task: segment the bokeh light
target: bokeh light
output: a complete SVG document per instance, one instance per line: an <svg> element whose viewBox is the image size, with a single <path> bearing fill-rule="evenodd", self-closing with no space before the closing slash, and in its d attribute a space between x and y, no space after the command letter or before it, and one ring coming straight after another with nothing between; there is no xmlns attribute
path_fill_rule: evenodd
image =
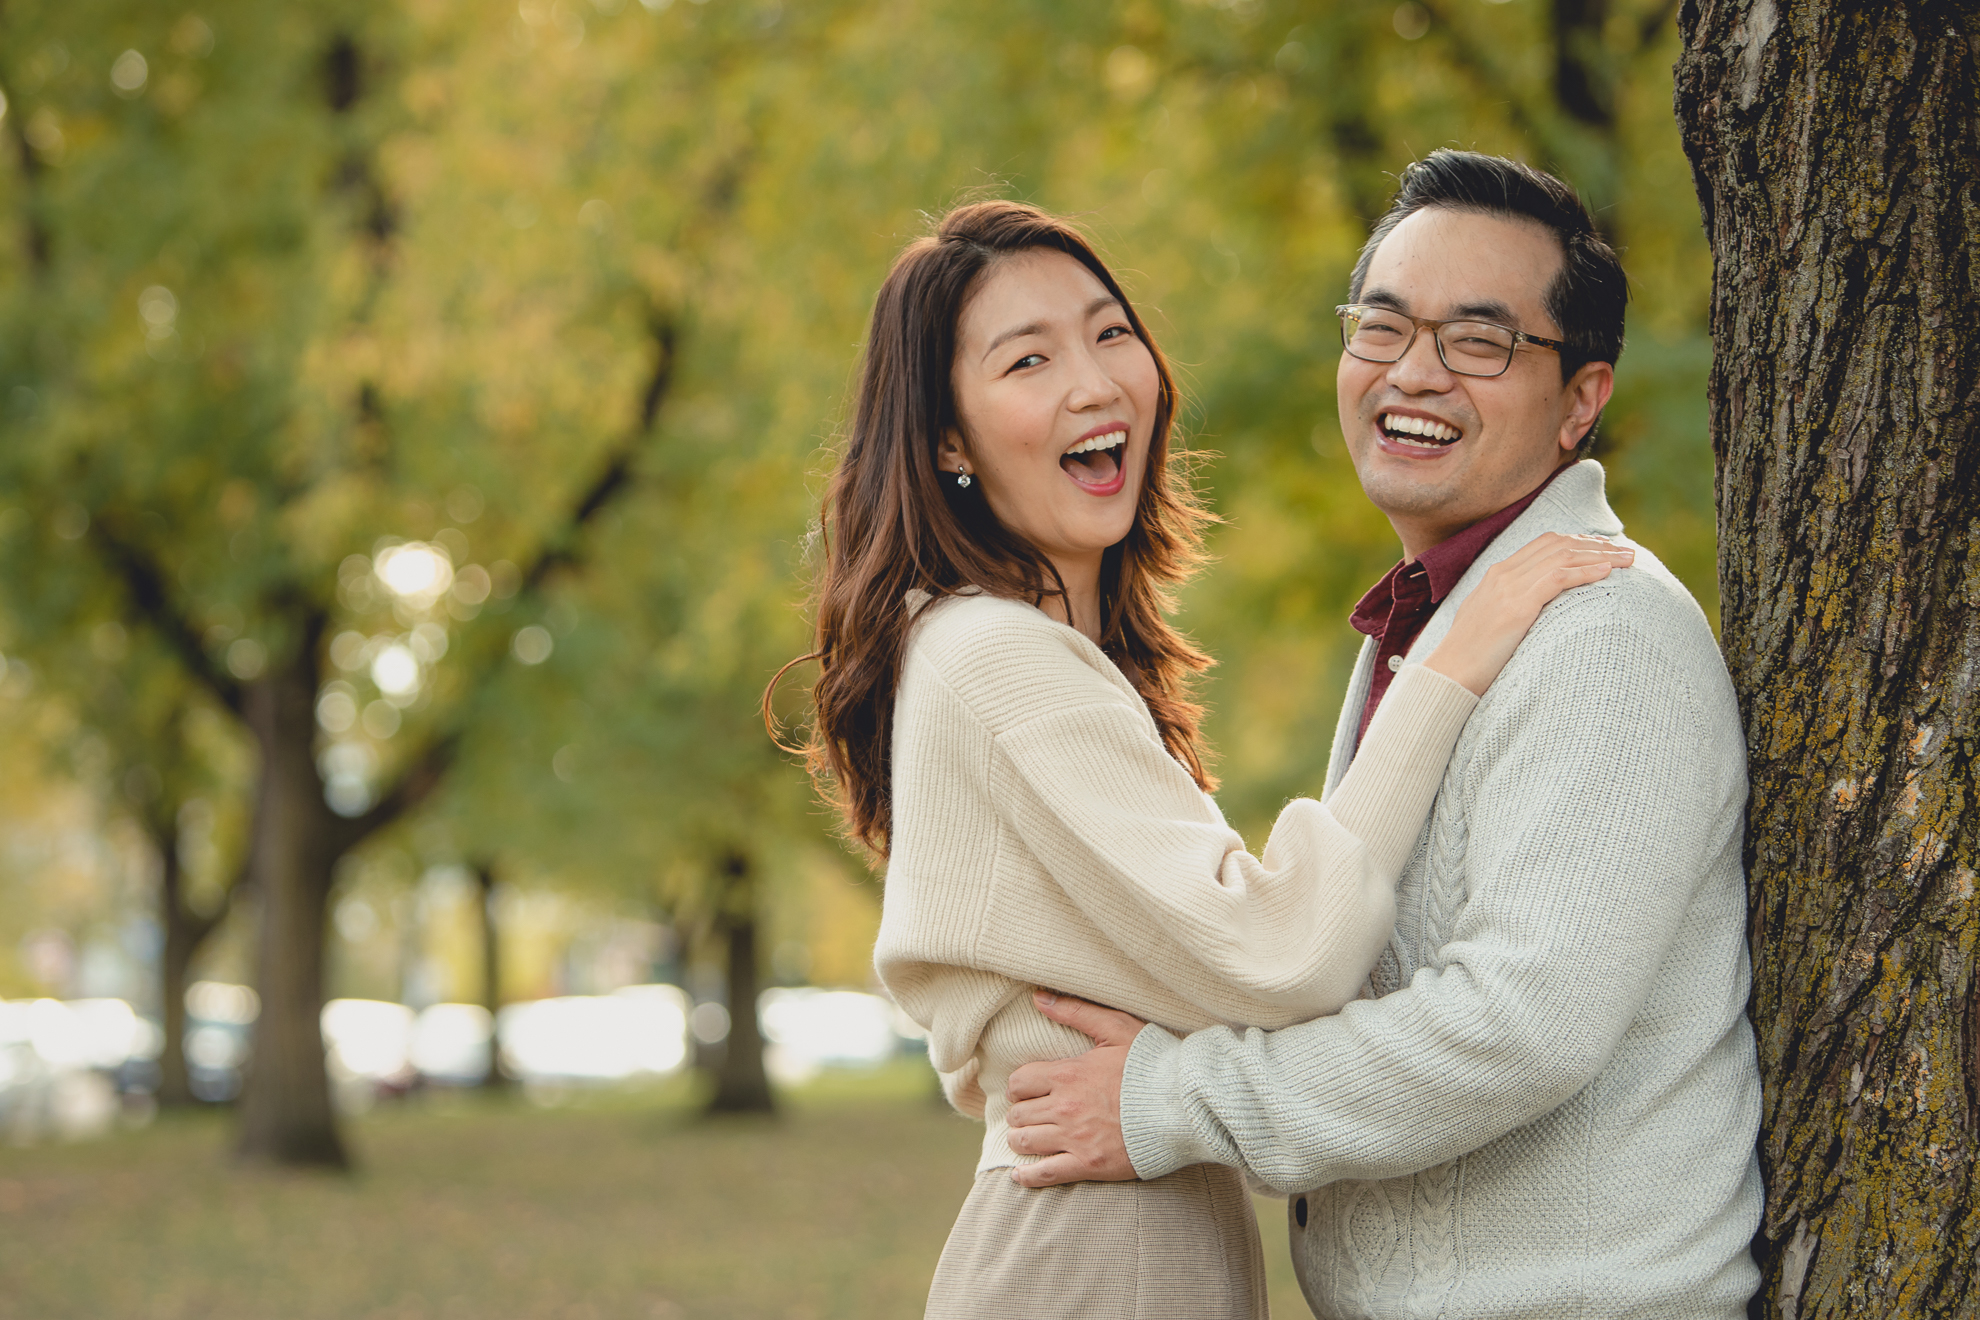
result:
<svg viewBox="0 0 1980 1320"><path fill-rule="evenodd" d="M374 571L379 581L397 597L419 608L429 608L446 593L453 581L452 563L443 547L427 542L410 542L385 547L374 557Z"/></svg>

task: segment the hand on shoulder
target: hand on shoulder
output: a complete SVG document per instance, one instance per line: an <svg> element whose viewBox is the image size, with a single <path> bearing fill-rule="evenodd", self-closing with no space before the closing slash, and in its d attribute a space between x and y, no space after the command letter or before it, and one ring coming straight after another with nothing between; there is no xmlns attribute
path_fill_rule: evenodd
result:
<svg viewBox="0 0 1980 1320"><path fill-rule="evenodd" d="M1635 550L1605 537L1544 532L1513 555L1489 568L1459 609L1451 630L1423 663L1482 697L1516 650L1543 608L1562 592L1606 578L1614 569L1628 567L1634 562Z"/></svg>

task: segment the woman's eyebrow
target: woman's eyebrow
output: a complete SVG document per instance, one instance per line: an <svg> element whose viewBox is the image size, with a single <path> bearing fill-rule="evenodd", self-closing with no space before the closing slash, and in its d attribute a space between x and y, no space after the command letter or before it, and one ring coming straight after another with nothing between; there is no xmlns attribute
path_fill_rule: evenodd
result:
<svg viewBox="0 0 1980 1320"><path fill-rule="evenodd" d="M1007 330L992 339L982 356L987 357L1003 344L1013 339L1046 332L1046 323L1034 321ZM1083 311L1083 318L1089 319L1103 308L1110 306L1121 307L1120 300L1110 294L1104 294L1089 303Z"/></svg>
<svg viewBox="0 0 1980 1320"><path fill-rule="evenodd" d="M1044 323L1034 321L1009 329L995 337L988 345L983 356L987 357L1000 346L1010 340L1024 336L1044 333L1047 327Z"/></svg>

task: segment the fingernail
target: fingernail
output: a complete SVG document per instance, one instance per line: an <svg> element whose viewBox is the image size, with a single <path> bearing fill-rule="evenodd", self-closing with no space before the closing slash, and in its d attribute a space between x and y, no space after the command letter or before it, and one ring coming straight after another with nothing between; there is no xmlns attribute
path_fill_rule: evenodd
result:
<svg viewBox="0 0 1980 1320"><path fill-rule="evenodd" d="M1059 999L1055 994L1042 990L1034 992L1034 1001L1040 1008L1054 1006Z"/></svg>

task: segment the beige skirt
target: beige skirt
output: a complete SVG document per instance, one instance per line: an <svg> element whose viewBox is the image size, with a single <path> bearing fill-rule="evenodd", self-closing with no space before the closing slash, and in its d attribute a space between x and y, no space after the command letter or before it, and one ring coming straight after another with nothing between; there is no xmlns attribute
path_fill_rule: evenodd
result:
<svg viewBox="0 0 1980 1320"><path fill-rule="evenodd" d="M1186 1320L1263 1320L1268 1311L1262 1252L1250 1196L1236 1170L1200 1164L1149 1182L1083 1183L1032 1191L1012 1183L1007 1167L980 1171L937 1265L926 1314L929 1320L1014 1320L1021 1317L1078 1317L1082 1320Z"/></svg>

